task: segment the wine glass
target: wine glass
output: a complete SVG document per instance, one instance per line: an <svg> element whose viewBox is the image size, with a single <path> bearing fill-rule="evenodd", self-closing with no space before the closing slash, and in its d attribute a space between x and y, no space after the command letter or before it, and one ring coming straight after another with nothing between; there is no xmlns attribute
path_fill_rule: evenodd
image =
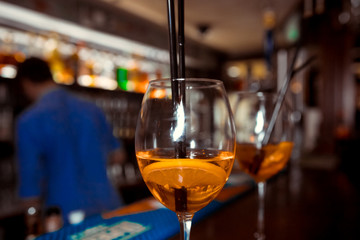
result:
<svg viewBox="0 0 360 240"><path fill-rule="evenodd" d="M291 131L292 127L287 108L283 105L278 115L272 131L268 131L273 114L276 102L276 94L260 92L239 92L235 94L235 102L233 108L236 130L236 158L241 169L252 177L257 184L258 194L258 205L257 230L254 235L256 239L262 240L265 239L264 228L264 204L266 188L266 181L284 168L291 156L293 145Z"/></svg>
<svg viewBox="0 0 360 240"><path fill-rule="evenodd" d="M226 182L232 169L235 155L235 130L232 112L223 83L219 80L187 78L185 79L164 79L151 81L143 98L142 105L138 119L135 138L135 149L139 168L145 183L154 197L165 206L176 213L180 224L180 233L181 239L190 239L190 231L192 219L195 213L212 201L222 189Z"/></svg>

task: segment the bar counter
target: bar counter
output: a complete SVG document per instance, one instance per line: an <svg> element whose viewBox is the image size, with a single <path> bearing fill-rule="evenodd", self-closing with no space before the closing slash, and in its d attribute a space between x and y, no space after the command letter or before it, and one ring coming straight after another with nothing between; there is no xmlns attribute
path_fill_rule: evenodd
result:
<svg viewBox="0 0 360 240"><path fill-rule="evenodd" d="M286 174L281 174L268 182L267 192L265 200L265 231L266 239L282 240L341 239L359 239L360 219L360 197L359 192L349 181L345 174L337 170L324 170L304 168L293 168ZM257 203L257 195L255 190L227 205L221 209L192 227L191 240L204 239L210 240L221 239L254 239L253 234L256 229ZM170 240L180 239L175 237Z"/></svg>
<svg viewBox="0 0 360 240"><path fill-rule="evenodd" d="M358 231L360 227L360 198L359 191L344 173L337 168L324 168L303 166L298 164L291 164L287 169L268 181L265 202L265 231L266 239L286 240L337 239L358 239ZM218 198L203 210L195 214L194 222L191 231L191 240L234 239L254 239L253 234L256 229L257 203L257 193L255 185L243 178L240 185L231 184L222 191ZM106 220L110 230L124 222L138 222L143 229L132 237L128 234L123 238L116 238L106 237L100 239L162 239L179 240L178 223L174 213L164 208L160 208L156 200L151 197L129 205L123 208L103 214L96 224L103 227ZM40 237L39 239L88 239L84 235L72 234L71 238L61 229L62 233L57 232ZM89 225L88 231L93 227ZM153 228L153 233L148 229ZM87 231L82 230L82 234Z"/></svg>

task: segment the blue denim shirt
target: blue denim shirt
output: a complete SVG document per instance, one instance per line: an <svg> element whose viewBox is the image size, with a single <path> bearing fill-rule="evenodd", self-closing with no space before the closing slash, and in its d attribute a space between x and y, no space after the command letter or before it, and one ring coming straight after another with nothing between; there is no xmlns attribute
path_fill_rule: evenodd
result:
<svg viewBox="0 0 360 240"><path fill-rule="evenodd" d="M17 137L16 142L19 173L19 193L21 198L34 197L42 197L45 207L57 206L61 209L65 223L67 223L69 211L82 210L88 215L97 214L107 210L114 209L122 205L121 198L108 179L106 171L106 164L109 152L121 147L121 143L112 135L112 130L103 113L98 107L91 103L78 98L61 88L57 88L42 96L36 103L19 117L17 123Z"/></svg>

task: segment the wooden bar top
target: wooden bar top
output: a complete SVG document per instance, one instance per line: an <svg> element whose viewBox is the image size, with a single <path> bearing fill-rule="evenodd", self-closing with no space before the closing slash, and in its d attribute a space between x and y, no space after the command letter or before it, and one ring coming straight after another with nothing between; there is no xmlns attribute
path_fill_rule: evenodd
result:
<svg viewBox="0 0 360 240"><path fill-rule="evenodd" d="M287 172L280 174L267 183L267 190L265 202L265 229L266 239L282 240L341 239L359 239L360 219L360 197L359 192L344 173L337 169L325 170L292 166ZM192 226L191 233L191 240L201 240L254 239L253 234L256 229L257 203L257 193L255 190L240 198ZM180 236L175 236L170 240L177 240Z"/></svg>

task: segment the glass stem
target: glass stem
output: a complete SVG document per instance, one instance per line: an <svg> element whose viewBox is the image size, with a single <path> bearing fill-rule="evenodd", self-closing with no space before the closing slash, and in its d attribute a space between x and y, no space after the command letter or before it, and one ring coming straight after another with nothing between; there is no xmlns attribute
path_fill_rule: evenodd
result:
<svg viewBox="0 0 360 240"><path fill-rule="evenodd" d="M190 240L190 233L192 222L193 214L184 214L181 213L177 214L180 225L180 239L183 240Z"/></svg>
<svg viewBox="0 0 360 240"><path fill-rule="evenodd" d="M265 238L264 228L265 226L264 216L265 208L265 200L266 186L266 182L260 182L257 184L258 190L258 206L257 225L257 231L255 234L255 238L258 240L264 240Z"/></svg>

